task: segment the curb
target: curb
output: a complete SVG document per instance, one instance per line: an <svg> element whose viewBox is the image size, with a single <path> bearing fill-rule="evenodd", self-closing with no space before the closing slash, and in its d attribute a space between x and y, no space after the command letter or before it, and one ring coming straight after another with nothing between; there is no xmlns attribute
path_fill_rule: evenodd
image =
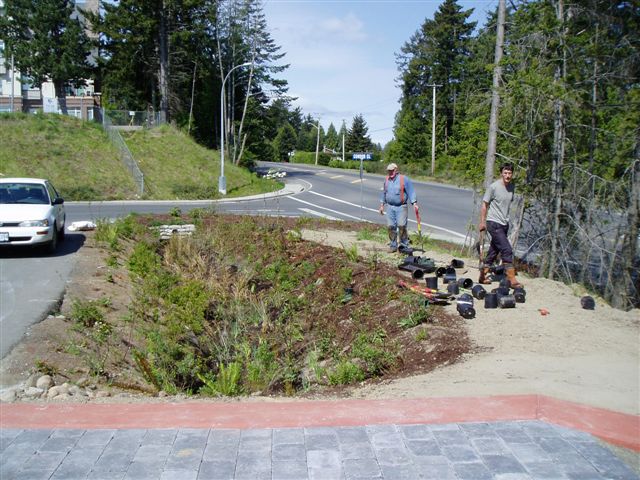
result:
<svg viewBox="0 0 640 480"><path fill-rule="evenodd" d="M584 431L613 444L640 452L640 416L621 413L579 404L542 395L513 395L489 397L450 397L385 400L356 400L240 403L204 402L117 404L0 404L0 428L128 429L137 428L198 428L243 429L400 424L432 424L532 420L540 420Z"/></svg>

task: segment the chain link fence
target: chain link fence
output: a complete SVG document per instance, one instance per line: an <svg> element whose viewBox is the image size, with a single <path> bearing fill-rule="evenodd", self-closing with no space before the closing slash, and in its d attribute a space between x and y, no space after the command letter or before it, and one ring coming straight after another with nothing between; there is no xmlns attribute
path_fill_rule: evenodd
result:
<svg viewBox="0 0 640 480"><path fill-rule="evenodd" d="M102 126L107 133L110 140L118 149L120 153L120 157L125 166L134 178L140 198L144 193L144 175L134 158L117 128L120 124L118 122L123 119L121 115L116 115L115 124L111 116L114 111L107 111L102 109ZM146 112L137 112L141 114Z"/></svg>

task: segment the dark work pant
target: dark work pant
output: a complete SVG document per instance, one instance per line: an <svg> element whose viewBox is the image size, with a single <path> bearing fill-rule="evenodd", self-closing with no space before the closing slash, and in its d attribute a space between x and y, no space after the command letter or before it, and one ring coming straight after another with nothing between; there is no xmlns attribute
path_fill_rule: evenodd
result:
<svg viewBox="0 0 640 480"><path fill-rule="evenodd" d="M512 264L513 262L513 251L507 236L508 232L509 226L490 221L486 221L487 230L491 236L490 248L484 260L485 266L491 266L496 260L499 253L503 263Z"/></svg>

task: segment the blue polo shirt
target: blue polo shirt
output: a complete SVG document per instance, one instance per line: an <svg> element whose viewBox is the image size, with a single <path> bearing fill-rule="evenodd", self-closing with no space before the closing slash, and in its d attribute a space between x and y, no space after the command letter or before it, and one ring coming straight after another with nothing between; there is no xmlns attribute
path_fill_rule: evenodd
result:
<svg viewBox="0 0 640 480"><path fill-rule="evenodd" d="M400 178L403 175L397 174L393 179L385 178L386 192L385 191L385 187L383 184L383 189L380 195L380 202L394 206L399 206L407 203L408 200L412 204L417 202L416 194L411 181L408 176L404 176L404 201L401 201L400 196L401 185Z"/></svg>

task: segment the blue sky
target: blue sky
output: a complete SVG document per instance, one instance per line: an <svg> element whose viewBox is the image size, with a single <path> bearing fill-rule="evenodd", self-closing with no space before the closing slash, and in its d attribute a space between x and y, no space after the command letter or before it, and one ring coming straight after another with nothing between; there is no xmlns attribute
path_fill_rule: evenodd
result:
<svg viewBox="0 0 640 480"><path fill-rule="evenodd" d="M383 145L393 138L394 117L398 109L399 90L397 84L398 72L394 56L428 18L432 19L440 4L439 0L264 0L264 11L272 37L286 55L280 62L292 64L281 76L289 82L289 94L299 98L293 105L301 107L304 113L319 118L325 132L331 122L339 130L344 118L348 128L355 114L362 114L368 126L371 139ZM497 0L457 1L464 9L475 8L471 20L483 25L489 12L497 7Z"/></svg>

